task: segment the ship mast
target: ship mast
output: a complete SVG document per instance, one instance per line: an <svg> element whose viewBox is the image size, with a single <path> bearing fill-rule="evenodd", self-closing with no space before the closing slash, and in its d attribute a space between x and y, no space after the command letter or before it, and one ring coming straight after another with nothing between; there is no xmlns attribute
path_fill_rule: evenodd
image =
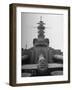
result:
<svg viewBox="0 0 72 90"><path fill-rule="evenodd" d="M39 40L43 40L45 36L44 34L45 32L44 33L45 27L44 25L46 24L42 21L42 17L41 15L39 23L37 23L38 25L37 30L38 28L38 38Z"/></svg>

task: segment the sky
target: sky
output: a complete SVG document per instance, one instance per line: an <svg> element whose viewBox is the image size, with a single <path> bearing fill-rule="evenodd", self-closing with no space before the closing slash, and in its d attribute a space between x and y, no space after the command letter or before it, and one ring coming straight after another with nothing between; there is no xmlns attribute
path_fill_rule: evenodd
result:
<svg viewBox="0 0 72 90"><path fill-rule="evenodd" d="M40 17L42 16L42 20L44 21L46 29L45 30L45 38L49 38L50 43L49 46L56 49L61 49L59 50L63 51L63 39L64 35L63 37L64 33L63 34L64 31L63 30L64 26L63 28L64 22L64 15L63 14L59 14L45 13L46 14L42 13L33 13L25 12L21 12L21 47L25 49L26 48L26 44L27 44L27 48L29 48L33 46L33 39L36 38L37 38L38 32L37 28L38 24L36 24L40 21Z"/></svg>

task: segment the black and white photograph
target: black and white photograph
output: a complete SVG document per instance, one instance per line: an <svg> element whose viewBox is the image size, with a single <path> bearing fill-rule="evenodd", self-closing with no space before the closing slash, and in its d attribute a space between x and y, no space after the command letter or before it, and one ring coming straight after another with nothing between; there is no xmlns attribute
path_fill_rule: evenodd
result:
<svg viewBox="0 0 72 90"><path fill-rule="evenodd" d="M21 48L22 56L21 61L22 59L21 64L22 66L21 71L21 76L24 77L42 76L48 76L59 75L63 75L63 32L64 34L63 29L64 18L63 14L57 14L45 13L47 14L39 13L26 13L22 12L21 15Z"/></svg>

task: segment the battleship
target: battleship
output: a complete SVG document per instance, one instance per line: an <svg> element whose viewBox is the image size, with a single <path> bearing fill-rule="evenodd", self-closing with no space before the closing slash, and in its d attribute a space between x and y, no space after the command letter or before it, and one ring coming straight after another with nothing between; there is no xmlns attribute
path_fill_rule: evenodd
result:
<svg viewBox="0 0 72 90"><path fill-rule="evenodd" d="M25 49L23 48L22 47L21 54L21 75L22 77L26 77L41 76L52 76L59 75L63 75L63 52L60 51L62 50L56 49L55 49L49 46L50 43L49 38L45 38L44 32L45 34L45 27L46 29L45 24L43 21L41 16L40 19L40 21L36 24L38 24L37 28L38 32L38 34L37 38L34 38L33 41L33 47L32 47L28 49L27 48L27 44Z"/></svg>

